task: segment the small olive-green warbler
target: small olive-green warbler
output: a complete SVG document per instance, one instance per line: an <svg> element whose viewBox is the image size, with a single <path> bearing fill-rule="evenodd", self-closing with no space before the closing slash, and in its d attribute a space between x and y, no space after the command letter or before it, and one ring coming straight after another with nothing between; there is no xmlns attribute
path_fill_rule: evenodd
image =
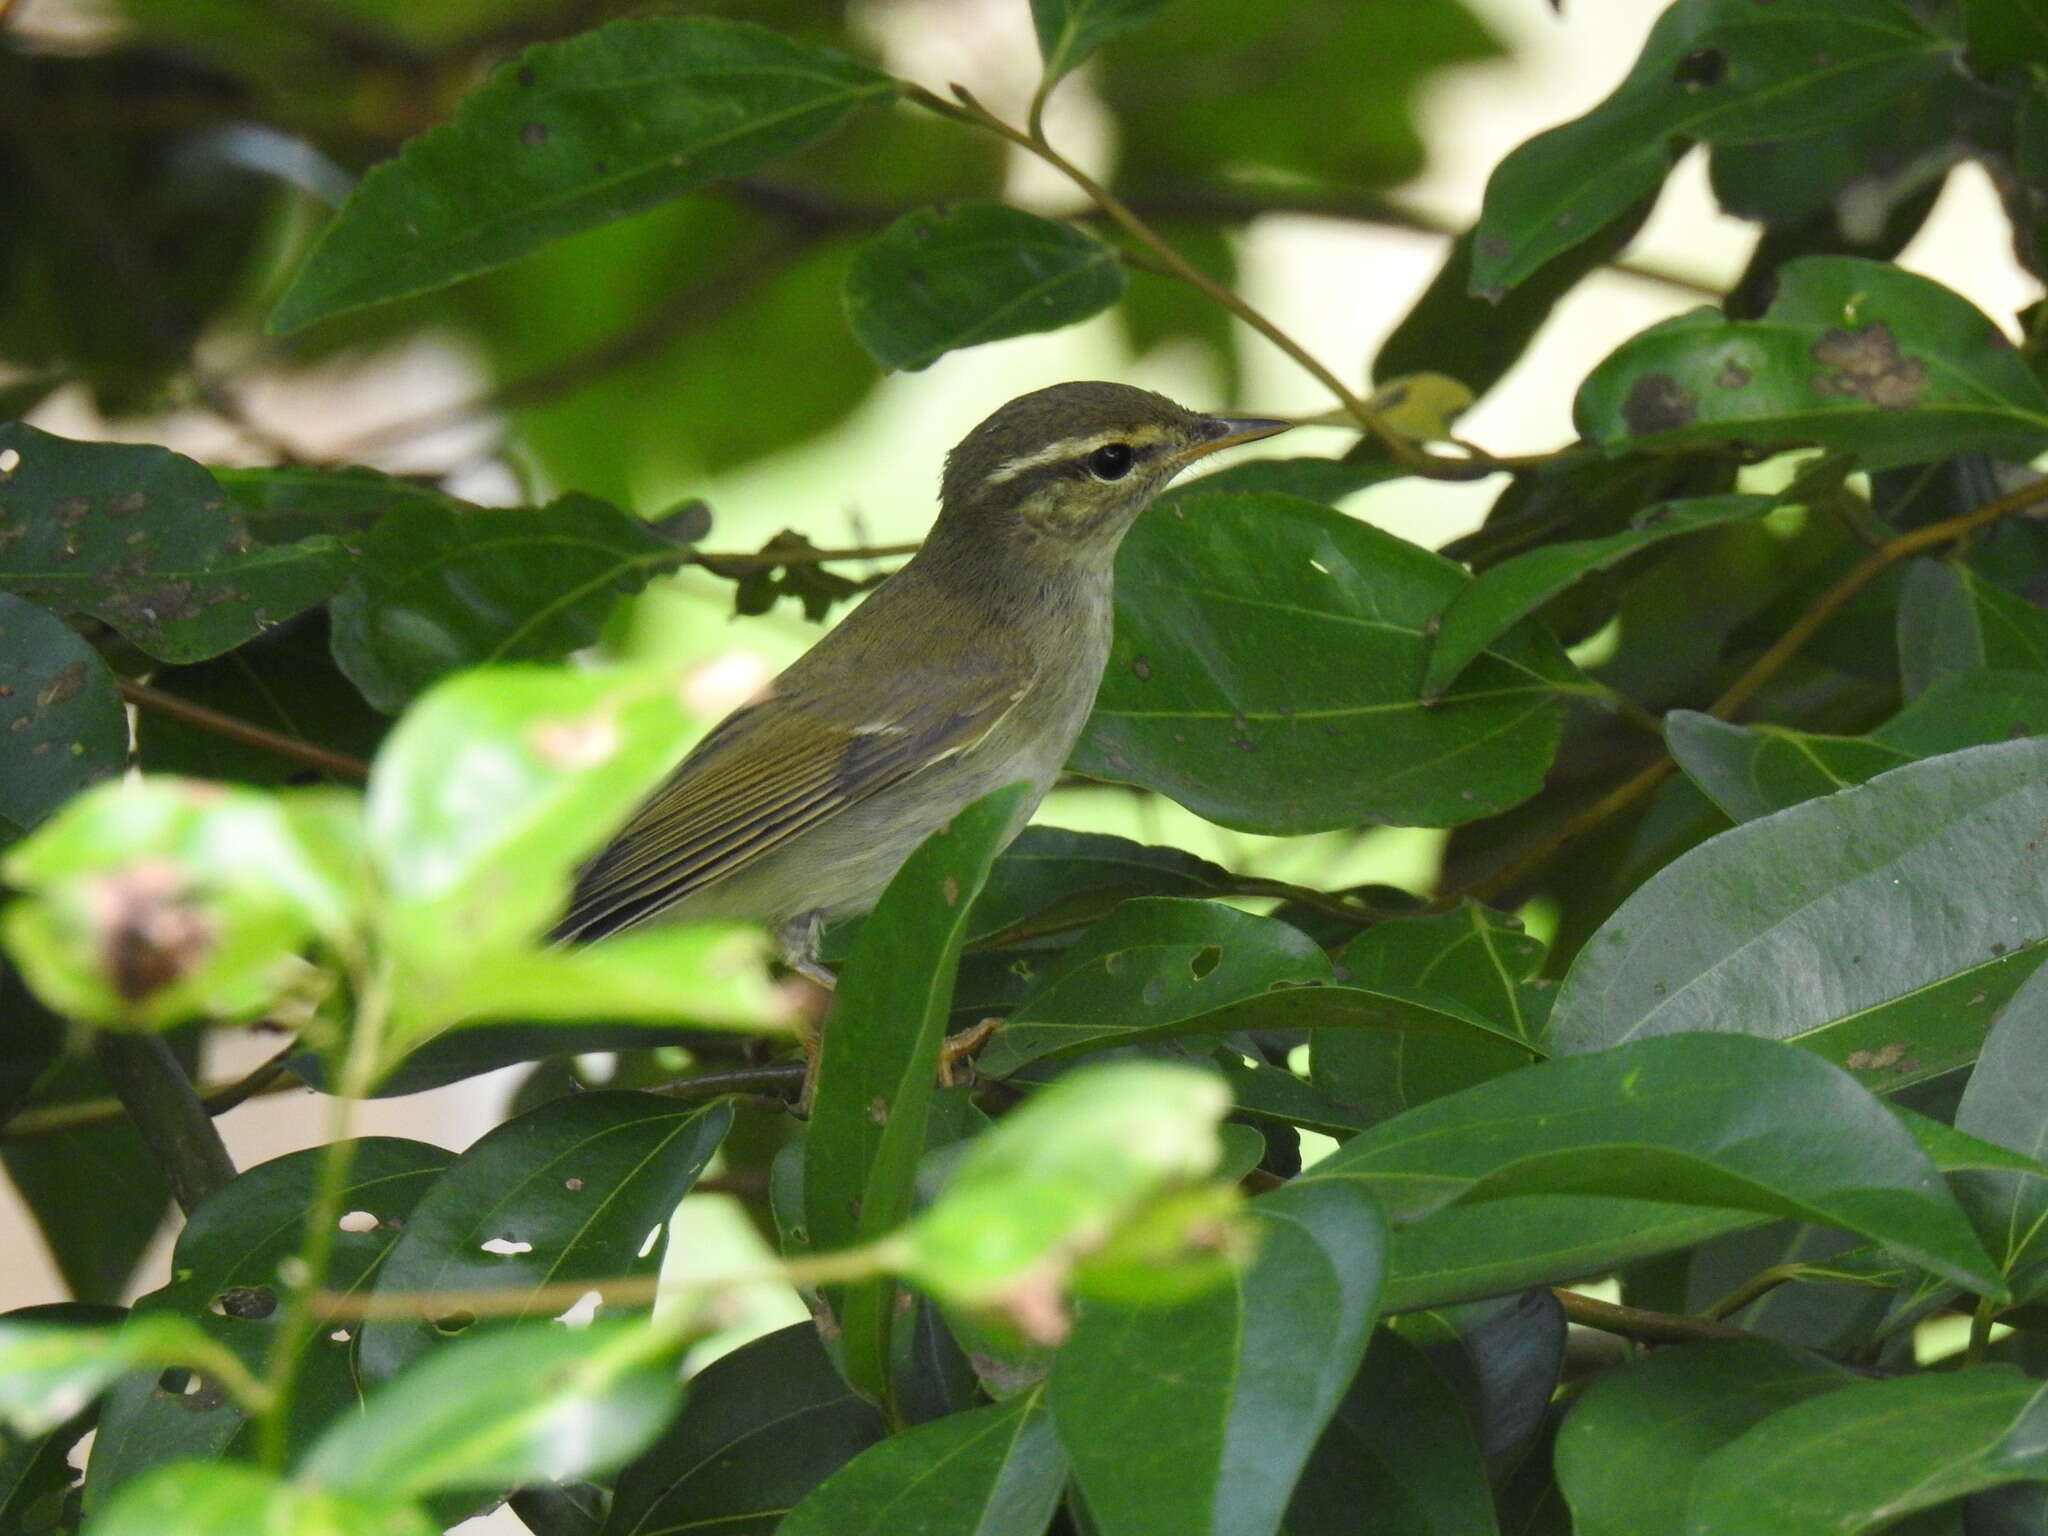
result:
<svg viewBox="0 0 2048 1536"><path fill-rule="evenodd" d="M1113 557L1128 528L1172 477L1201 456L1287 430L1286 421L1199 416L1152 392L1106 382L1069 382L1014 398L969 433L946 459L939 516L918 553L754 700L715 726L582 872L559 936L595 939L655 918L735 918L768 924L793 968L830 983L815 961L824 924L869 910L912 849L974 799L1020 779L1033 787L1009 833L1013 837L1054 781L1089 714L1111 646Z"/></svg>

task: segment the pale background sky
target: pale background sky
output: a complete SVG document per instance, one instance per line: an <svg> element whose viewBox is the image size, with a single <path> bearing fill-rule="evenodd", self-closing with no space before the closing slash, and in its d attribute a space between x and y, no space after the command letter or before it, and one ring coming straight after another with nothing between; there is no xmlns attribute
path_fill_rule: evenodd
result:
<svg viewBox="0 0 2048 1536"><path fill-rule="evenodd" d="M788 455L688 487L648 487L650 502L678 489L705 497L717 511L719 547L742 547L787 524L809 528L821 542L845 532L850 511L876 539L915 537L928 520L942 453L996 404L1027 389L1073 377L1114 377L1160 389L1199 407L1217 384L1205 359L1168 352L1133 361L1107 318L1080 327L950 355L925 373L892 377L836 432ZM1509 59L1441 74L1421 101L1431 166L1397 196L1456 225L1473 217L1490 167L1531 133L1585 111L1625 74L1662 0L1567 0L1562 18L1543 0L1469 0L1510 47ZM1436 237L1291 216L1261 221L1243 246L1246 295L1344 377L1362 380L1368 359L1433 274L1443 247ZM1461 434L1500 453L1542 451L1570 438L1570 387L1625 336L1700 301L1668 285L1602 272L1562 305L1523 364L1461 424ZM425 344L345 374L268 382L250 393L255 415L311 452L476 390L475 371L448 347ZM1028 94L1035 61L1024 0L889 0L870 9L898 69L934 86L962 79L995 108L1013 112ZM1901 264L1949 284L2005 323L2042 289L2013 263L2004 222L1985 174L1963 167ZM1630 257L1721 286L1740 272L1754 231L1714 211L1698 155L1683 163ZM706 656L707 682L736 701L816 634L797 623L724 625L702 594L671 599ZM516 1071L362 1108L355 1130L411 1136L460 1150L496 1122ZM1431 546L1476 523L1498 486L1403 482L1362 493L1347 510ZM242 1167L324 1140L326 1101L301 1093L248 1103L220 1120L230 1150ZM0 1185L0 1309L59 1298L62 1291L9 1186ZM1314 413L1330 406L1313 380L1257 338L1249 338L1246 407L1271 414ZM1216 831L1169 807L1135 831L1239 863L1259 853L1264 871L1287 874L1290 851ZM1345 877L1419 881L1436 844L1428 834L1376 833ZM182 416L119 429L208 459L239 457L238 445L213 421ZM1085 78L1061 96L1049 129L1084 160L1105 149L1101 116L1086 96ZM32 418L45 428L78 437L111 435L76 398L63 397ZM732 1214L720 1196L686 1201L685 1219L731 1242ZM1095 805L1056 796L1041 817L1065 825L1105 825ZM1017 167L1012 191L1031 202L1061 196L1036 164ZM218 1053L211 1072L224 1076L263 1056L267 1042L241 1041ZM459 456L446 440L411 444L400 467L453 462ZM483 500L515 493L509 475L484 468L463 489ZM17 25L54 25L68 0L25 0ZM153 1289L167 1276L168 1244L160 1240L135 1288ZM1285 444L1290 452L1340 451L1335 433L1300 434ZM758 1297L757 1323L786 1321L792 1301ZM504 1513L463 1528L473 1536L524 1529Z"/></svg>

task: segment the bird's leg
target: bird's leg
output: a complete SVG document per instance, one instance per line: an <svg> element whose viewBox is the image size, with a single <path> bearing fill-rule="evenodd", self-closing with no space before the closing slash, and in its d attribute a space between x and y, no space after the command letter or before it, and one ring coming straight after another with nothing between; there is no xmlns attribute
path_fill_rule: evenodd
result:
<svg viewBox="0 0 2048 1536"><path fill-rule="evenodd" d="M828 991L836 990L836 975L818 961L817 956L824 923L822 912L813 910L786 921L774 931L783 961L790 969ZM822 1021L815 1025L800 1025L799 1039L805 1058L805 1075L795 1111L800 1118L809 1119L822 1053Z"/></svg>
<svg viewBox="0 0 2048 1536"><path fill-rule="evenodd" d="M994 1035L1004 1022L999 1016L982 1020L973 1026L949 1035L941 1045L939 1067L939 1084L944 1087L956 1086L956 1074L964 1070L971 1076L972 1060Z"/></svg>

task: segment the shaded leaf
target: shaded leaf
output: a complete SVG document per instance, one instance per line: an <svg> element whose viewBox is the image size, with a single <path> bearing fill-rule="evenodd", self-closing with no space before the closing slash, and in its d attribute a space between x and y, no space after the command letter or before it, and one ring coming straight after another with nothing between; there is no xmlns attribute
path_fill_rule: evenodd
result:
<svg viewBox="0 0 2048 1536"><path fill-rule="evenodd" d="M1678 710L1665 715L1665 737L1673 758L1688 777L1735 822L1748 821L1864 781L1912 760L1913 755L1871 740L1816 735L1772 725L1738 726L1698 712Z"/></svg>
<svg viewBox="0 0 2048 1536"><path fill-rule="evenodd" d="M542 508L472 509L444 500L395 508L355 544L358 561L332 606L334 655L341 668L373 706L393 714L441 676L468 666L511 661L553 661L594 642L619 598L642 589L650 577L685 563L688 553L643 522L594 497L571 493Z"/></svg>
<svg viewBox="0 0 2048 1536"><path fill-rule="evenodd" d="M1902 689L1913 699L1945 678L1987 668L2048 673L2048 613L1963 565L1924 559L1910 565L1898 601L1898 646Z"/></svg>
<svg viewBox="0 0 2048 1536"><path fill-rule="evenodd" d="M884 369L922 370L950 350L1069 325L1101 311L1122 296L1126 278L1113 250L1086 231L997 203L967 203L915 211L902 217L860 249L846 274L845 301L850 324L860 342Z"/></svg>
<svg viewBox="0 0 2048 1536"><path fill-rule="evenodd" d="M1513 1294L1401 1317L1396 1330L1423 1350L1434 1367L1457 1389L1486 1466L1498 1477L1509 1469L1542 1431L1565 1368L1568 1328L1558 1296L1547 1286L1535 1286Z"/></svg>
<svg viewBox="0 0 2048 1536"><path fill-rule="evenodd" d="M1106 40L1147 22L1161 9L1166 0L1032 0L1032 15L1047 83L1056 81L1086 60Z"/></svg>
<svg viewBox="0 0 2048 1536"><path fill-rule="evenodd" d="M1001 1402L940 1418L880 1442L837 1471L793 1510L778 1530L779 1536L943 1536L1041 1536L1065 1487L1068 1467L1039 1388Z"/></svg>
<svg viewBox="0 0 2048 1536"><path fill-rule="evenodd" d="M1823 1222L1865 1235L1969 1286L1998 1291L1985 1255L1931 1162L1904 1127L1847 1073L1803 1051L1740 1035L1686 1034L1545 1062L1419 1107L1363 1133L1303 1174L1297 1184L1362 1180L1398 1226L1414 1222L1451 1203L1529 1194L1591 1194L1728 1207Z"/></svg>
<svg viewBox="0 0 2048 1536"><path fill-rule="evenodd" d="M128 726L113 676L95 650L52 613L10 593L0 591L0 729L4 729L5 772L0 774L0 815L25 830L32 828L78 790L120 771L127 758Z"/></svg>
<svg viewBox="0 0 2048 1536"><path fill-rule="evenodd" d="M1100 917L1128 898L1144 896L1193 896L1219 893L1229 887L1230 874L1216 864L1176 848L1142 844L1120 837L1035 825L1026 827L998 858L970 916L970 939L1003 945L1030 934L1081 925Z"/></svg>
<svg viewBox="0 0 2048 1536"><path fill-rule="evenodd" d="M654 17L622 21L528 51L463 100L452 120L411 140L400 155L367 175L273 309L269 328L283 333L361 306L428 291L512 260L551 240L672 198L712 179L743 175L828 133L861 106L887 102L900 88L893 79L851 59L806 47L758 27L700 17Z"/></svg>
<svg viewBox="0 0 2048 1536"><path fill-rule="evenodd" d="M1963 0L1962 9L1971 65L1985 76L2032 62L2048 61L2048 5L2041 0Z"/></svg>
<svg viewBox="0 0 2048 1536"><path fill-rule="evenodd" d="M160 661L191 662L226 651L329 595L347 574L347 555L335 541L322 537L279 546L253 546L217 482L200 465L164 448L139 444L75 442L14 422L0 424L0 488L0 586L58 611L97 617Z"/></svg>
<svg viewBox="0 0 2048 1536"><path fill-rule="evenodd" d="M1731 320L1707 308L1664 321L1624 343L1586 378L1574 410L1579 428L1613 450L1731 440L1765 447L1807 441L1855 453L1866 469L1914 463L1976 449L2016 458L2030 457L2048 442L2048 394L1998 328L1969 302L1939 284L1885 263L1846 257L1809 257L1780 268L1775 300L1762 320Z"/></svg>
<svg viewBox="0 0 2048 1536"><path fill-rule="evenodd" d="M1898 0L1787 0L1763 8L1745 0L1696 0L1666 10L1625 81L1590 113L1527 141L1502 161L1488 182L1470 285L1479 295L1511 290L1559 254L1602 231L1659 186L1688 140L1721 145L1799 138L1869 116L1874 102L1885 101L1953 68L1955 47Z"/></svg>
<svg viewBox="0 0 2048 1536"><path fill-rule="evenodd" d="M1546 1040L1559 1053L1587 1051L1642 1037L1694 1030L1732 1030L1792 1040L1897 1085L1973 1060L1995 1007L2040 959L2028 946L2048 935L2048 898L2038 878L2039 829L2048 808L2048 742L2029 740L1977 747L1897 768L1872 781L1737 827L1678 858L1639 888L1586 944L1561 988Z"/></svg>
<svg viewBox="0 0 2048 1536"><path fill-rule="evenodd" d="M1437 704L1418 699L1430 623L1470 580L1447 561L1361 523L1287 495L1185 496L1140 518L1119 555L1116 639L1094 712L1072 759L1078 772L1160 790L1207 818L1242 830L1291 834L1380 820L1405 825L1449 826L1496 813L1537 791L1558 739L1559 694L1576 688L1574 671L1546 635L1519 628L1490 649Z"/></svg>
<svg viewBox="0 0 2048 1536"><path fill-rule="evenodd" d="M884 1439L884 1425L874 1406L851 1392L823 1349L814 1326L806 1321L764 1336L715 1361L691 1381L682 1410L653 1444L621 1472L603 1536L652 1536L694 1526L717 1531L720 1536L764 1536L817 1485L867 1447Z"/></svg>
<svg viewBox="0 0 2048 1536"><path fill-rule="evenodd" d="M375 1496L357 1498L286 1482L249 1465L188 1462L172 1463L123 1489L92 1521L93 1536L159 1536L174 1530L181 1536L323 1536L431 1536L439 1527L416 1507Z"/></svg>
<svg viewBox="0 0 2048 1536"><path fill-rule="evenodd" d="M2048 1152L2048 1083L2039 1069L2044 1039L2048 1039L2048 985L2038 973L2016 991L1985 1038L1983 1049L1956 1111L1956 1128L2038 1159ZM2048 1183L2016 1172L1968 1171L1954 1178L1955 1191L2007 1276L2016 1301L2028 1300L2048 1285Z"/></svg>

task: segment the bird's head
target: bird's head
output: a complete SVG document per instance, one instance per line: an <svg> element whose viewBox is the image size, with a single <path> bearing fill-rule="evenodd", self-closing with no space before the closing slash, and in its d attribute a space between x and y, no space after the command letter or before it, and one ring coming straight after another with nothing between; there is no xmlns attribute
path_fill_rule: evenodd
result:
<svg viewBox="0 0 2048 1536"><path fill-rule="evenodd" d="M1153 392L1110 382L1069 382L1013 398L971 431L946 459L938 532L979 542L1036 546L1054 555L1111 554L1133 521L1176 474L1206 454L1288 430L1283 420L1201 416Z"/></svg>

